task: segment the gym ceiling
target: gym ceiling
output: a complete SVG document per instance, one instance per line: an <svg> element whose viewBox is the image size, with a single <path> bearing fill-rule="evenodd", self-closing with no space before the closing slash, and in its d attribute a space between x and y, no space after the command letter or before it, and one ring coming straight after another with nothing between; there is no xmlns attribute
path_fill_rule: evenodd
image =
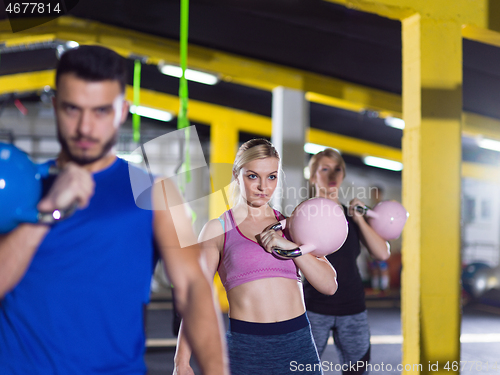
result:
<svg viewBox="0 0 500 375"><path fill-rule="evenodd" d="M360 157L368 146L380 147L388 155L401 149L402 130L385 125L386 116L401 117L402 72L401 67L401 22L358 11L325 0L190 0L188 65L193 68L218 74L220 81L214 87L189 81L189 96L193 103L200 102L245 112L270 119L272 108L272 88L279 85L304 90L310 103L310 126L349 141L353 145L345 153L348 163L361 164ZM0 101L10 106L14 97L36 100L41 87L35 89L36 83L46 80L57 63L56 50L61 41L77 40L81 42L96 42L114 49L128 57L131 71L134 59L143 59L141 88L153 91L154 101L171 100L178 94L178 79L161 74L157 65L162 62L178 64L180 0L80 0L69 16L21 33L11 34L5 12L0 14ZM464 161L496 165L500 162L499 153L478 147L475 138L479 133L473 130L478 122L485 122L495 135L500 118L500 48L463 38L463 90L464 134L462 148ZM251 121L243 132L252 133ZM162 126L175 127L175 120ZM132 85L132 72L128 81Z"/></svg>

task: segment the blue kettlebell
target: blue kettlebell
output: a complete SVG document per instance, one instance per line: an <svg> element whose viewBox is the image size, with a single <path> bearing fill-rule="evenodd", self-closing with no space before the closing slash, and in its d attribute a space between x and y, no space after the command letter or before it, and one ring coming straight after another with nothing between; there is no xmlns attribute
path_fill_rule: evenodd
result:
<svg viewBox="0 0 500 375"><path fill-rule="evenodd" d="M55 172L48 164L34 164L29 158L27 154L13 145L0 142L0 233L6 233L14 229L21 223L39 223L41 222L49 224L62 219L62 213L57 210L51 213L40 213L37 209L37 205L41 198L42 192L42 186L41 179Z"/></svg>

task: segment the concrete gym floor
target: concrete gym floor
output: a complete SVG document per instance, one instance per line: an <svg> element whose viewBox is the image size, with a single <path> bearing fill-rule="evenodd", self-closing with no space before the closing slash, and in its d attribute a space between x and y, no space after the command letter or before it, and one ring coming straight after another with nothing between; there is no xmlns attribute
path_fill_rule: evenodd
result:
<svg viewBox="0 0 500 375"><path fill-rule="evenodd" d="M470 304L463 308L461 348L462 373L500 374L500 308L479 304ZM372 337L371 362L373 366L371 374L400 374L397 368L401 361L401 328L398 301L394 300L368 300L367 305ZM149 375L171 374L173 369L174 343L174 336L172 332L172 318L171 303L166 299L160 298L151 303L147 315L146 329L149 345L145 358L149 369ZM342 374L334 369L338 362L335 348L331 341L322 357L322 363L333 371L327 370L324 374ZM192 364L196 374L201 374L197 366Z"/></svg>

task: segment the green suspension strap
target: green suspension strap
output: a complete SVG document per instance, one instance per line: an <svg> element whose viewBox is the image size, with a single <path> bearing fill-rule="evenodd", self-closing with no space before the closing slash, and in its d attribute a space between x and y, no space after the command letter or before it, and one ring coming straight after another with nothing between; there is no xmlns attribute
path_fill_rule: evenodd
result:
<svg viewBox="0 0 500 375"><path fill-rule="evenodd" d="M188 92L187 81L185 76L185 72L187 67L187 58L188 36L189 8L189 0L181 0L181 9L180 32L180 66L182 69L182 75L180 79L179 93L180 107L178 118L178 129L189 127L189 121L187 117L188 99Z"/></svg>
<svg viewBox="0 0 500 375"><path fill-rule="evenodd" d="M180 29L180 66L182 70L182 75L180 78L179 93L180 107L178 117L178 129L185 129L185 142L183 159L183 163L180 171L183 175L183 179L180 182L180 188L184 193L185 184L191 181L189 150L189 128L190 124L187 116L188 104L188 88L185 73L187 66L188 33L189 15L189 0L181 0Z"/></svg>
<svg viewBox="0 0 500 375"><path fill-rule="evenodd" d="M187 114L188 108L188 88L185 73L187 66L188 35L189 13L189 0L181 0L180 29L180 66L182 69L182 75L180 78L179 95L180 105L178 117L178 129L185 129L185 139L183 161L180 171L181 181L179 181L179 187L183 194L185 192L186 184L191 181L189 143L190 137L190 125ZM190 208L193 224L196 219L196 213Z"/></svg>
<svg viewBox="0 0 500 375"><path fill-rule="evenodd" d="M141 64L140 60L135 60L134 65L133 88L133 103L135 107L135 110L132 117L133 123L133 141L139 144L140 140L140 120L141 122L140 116L137 112L138 108L140 104L140 91L141 69Z"/></svg>

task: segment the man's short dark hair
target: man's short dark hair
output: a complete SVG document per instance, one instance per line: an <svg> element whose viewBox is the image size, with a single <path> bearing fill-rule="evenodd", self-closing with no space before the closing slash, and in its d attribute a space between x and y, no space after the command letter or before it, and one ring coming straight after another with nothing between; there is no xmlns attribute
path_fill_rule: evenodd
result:
<svg viewBox="0 0 500 375"><path fill-rule="evenodd" d="M56 73L56 88L58 85L61 74L73 73L79 78L88 81L95 82L107 80L115 80L119 82L122 93L124 93L127 80L127 75L125 59L112 50L103 47L92 45L83 45L67 51L61 56Z"/></svg>

